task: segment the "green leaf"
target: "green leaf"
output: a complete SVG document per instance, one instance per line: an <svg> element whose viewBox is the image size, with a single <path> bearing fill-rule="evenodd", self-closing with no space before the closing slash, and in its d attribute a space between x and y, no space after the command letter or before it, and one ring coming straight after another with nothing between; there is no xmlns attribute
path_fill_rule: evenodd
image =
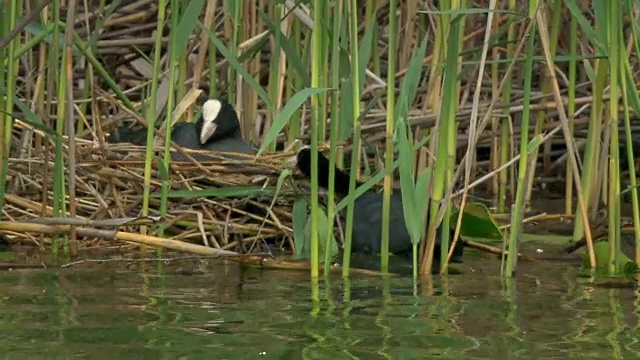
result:
<svg viewBox="0 0 640 360"><path fill-rule="evenodd" d="M590 22L585 16L583 11L578 4L576 0L565 0L565 3L572 16L576 19L581 28L585 34L585 38L590 40L592 44L596 47L600 54L607 54L606 49L600 41L598 41L600 35L591 27ZM597 5L597 1L594 5Z"/></svg>
<svg viewBox="0 0 640 360"><path fill-rule="evenodd" d="M178 44L178 48L174 53L177 60L183 57L186 50L186 44L188 44L189 37L192 33L197 23L204 4L204 0L191 0L184 11L178 25L175 36L175 43Z"/></svg>
<svg viewBox="0 0 640 360"><path fill-rule="evenodd" d="M414 154L412 150L412 138L410 128L407 123L407 118L409 107L415 97L420 79L420 75L422 70L422 60L425 56L427 41L428 37L425 37L420 46L411 57L410 62L403 86L397 101L396 114L396 130L398 133L398 145L400 149L399 163L401 190L405 223L413 243L418 243L424 230L423 221L425 215L423 211L426 211L426 199L422 197L418 197L414 181ZM419 193L425 194L424 187ZM422 181L426 181L423 177Z"/></svg>
<svg viewBox="0 0 640 360"><path fill-rule="evenodd" d="M594 244L594 253L596 260L596 268L601 269L607 269L609 264L610 244L606 241L596 241ZM623 253L621 252L621 257L619 262L620 266L620 270L625 274L629 274L635 272L637 269L635 262ZM588 255L586 251L583 251L582 257L583 259L583 265L588 268L590 268L590 263Z"/></svg>
<svg viewBox="0 0 640 360"><path fill-rule="evenodd" d="M461 236L496 240L502 240L502 233L487 207L483 204L478 202L470 202L466 204L463 212L460 233ZM459 209L452 211L450 219L450 225L453 229L456 225Z"/></svg>
<svg viewBox="0 0 640 360"><path fill-rule="evenodd" d="M319 254L324 254L325 252L326 246L331 246L331 252L330 250L331 257L335 256L338 252L338 248L333 234L333 223L329 221L328 217L323 209L320 209L319 213L318 224L318 236ZM324 263L324 256L320 256L319 259L320 263ZM329 244L327 244L327 239L329 239ZM310 245L311 238L309 238L309 243Z"/></svg>
<svg viewBox="0 0 640 360"><path fill-rule="evenodd" d="M420 221L425 218L429 207L430 198L429 197L430 194L428 186L431 180L432 174L432 168L425 168L418 176L416 184L415 194L416 198L421 200L416 202L416 212L422 215Z"/></svg>
<svg viewBox="0 0 640 360"><path fill-rule="evenodd" d="M334 256L339 252L338 248L333 236L333 224L329 222L328 218L324 210L320 208L318 214L318 237L319 253L323 255L325 251L326 241L330 234L330 244L327 244L332 247L331 255ZM299 260L305 259L306 260L310 258L311 234L311 217L308 217L306 223L304 231L304 243L303 250L299 251L296 257ZM322 263L324 260L324 256L320 256L318 260Z"/></svg>
<svg viewBox="0 0 640 360"><path fill-rule="evenodd" d="M275 140L277 136L282 130L288 122L289 119L293 114L307 99L313 95L330 90L330 88L306 88L297 93L289 99L284 107L273 122L273 123L268 133L265 137L259 150L257 156L262 155L267 148L269 144Z"/></svg>
<svg viewBox="0 0 640 360"><path fill-rule="evenodd" d="M160 196L161 200L161 214L165 214L167 209L167 202L166 202L169 186L169 180L170 178L168 169L165 167L163 159L157 158L157 164L159 173L162 183Z"/></svg>
<svg viewBox="0 0 640 360"><path fill-rule="evenodd" d="M210 40L227 60L232 67L242 76L243 80L247 82L256 93L265 103L269 109L273 106L266 91L260 85L253 76L251 76L238 60L220 40L215 33L210 31L202 22L198 21L198 25L208 34Z"/></svg>
<svg viewBox="0 0 640 360"><path fill-rule="evenodd" d="M295 72L297 77L301 80L304 87L309 87L311 84L310 76L306 69L300 56L297 52L290 39L281 32L264 12L258 8L259 14L269 29L270 33L280 32L280 40L282 49L286 55L288 64L292 66Z"/></svg>
<svg viewBox="0 0 640 360"><path fill-rule="evenodd" d="M494 9L480 8L458 8L450 10L419 10L418 13L423 13L437 15L451 15L456 16L467 15L486 14L492 12L498 14L508 14L520 17L522 17L520 13L507 10Z"/></svg>
<svg viewBox="0 0 640 360"><path fill-rule="evenodd" d="M94 55L91 48L76 34L73 34L73 40L74 44L82 53L91 64L96 72L99 74L108 86L115 94L118 99L123 102L124 105L132 111L139 112L120 87L113 79L104 67L101 62L98 61Z"/></svg>
<svg viewBox="0 0 640 360"><path fill-rule="evenodd" d="M246 61L255 56L258 52L262 50L268 42L269 38L270 32L265 33L248 48L241 54L238 57L238 62L242 63Z"/></svg>
<svg viewBox="0 0 640 360"><path fill-rule="evenodd" d="M400 153L399 160L399 166L402 202L405 224L408 231L413 241L416 232L415 229L416 225L422 223L416 217L415 195L413 177L413 158L411 148L411 143L407 135L406 126L403 120L398 124Z"/></svg>
<svg viewBox="0 0 640 360"><path fill-rule="evenodd" d="M305 231L308 215L307 208L308 204L305 198L301 197L294 202L292 213L293 231L294 239L294 243L296 247L296 255L301 255L303 250L305 249Z"/></svg>
<svg viewBox="0 0 640 360"><path fill-rule="evenodd" d="M412 104L416 95L421 76L422 67L422 61L426 54L426 52L428 37L425 36L419 47L412 56L404 79L403 87L399 95L396 112L396 122L399 126L399 122L397 119L402 118L407 118L409 108L409 104Z"/></svg>
<svg viewBox="0 0 640 360"><path fill-rule="evenodd" d="M366 82L365 80L367 64L368 64L371 56L373 44L373 39L374 29L378 29L378 25L375 22L365 27L365 32L361 42L358 51L358 68L359 82L360 86L359 93L362 94ZM374 9L373 17L375 20L376 13Z"/></svg>
<svg viewBox="0 0 640 360"><path fill-rule="evenodd" d="M527 154L532 154L540 145L544 137L543 134L538 134L529 141L527 148Z"/></svg>
<svg viewBox="0 0 640 360"><path fill-rule="evenodd" d="M249 197L259 195L268 195L270 196L275 192L273 188L264 189L263 187L256 187L238 186L236 187L230 187L195 190L181 190L169 192L167 195L168 198L180 198L203 197L217 197L221 198L234 197ZM151 197L160 197L160 194L152 194Z"/></svg>
<svg viewBox="0 0 640 360"><path fill-rule="evenodd" d="M45 27L42 23L38 22L31 22L26 25L25 30L26 31L37 37L40 37L42 32L46 33L42 41L50 45L54 44L53 43L53 32L54 28L52 23ZM64 41L64 33L59 33L57 40L57 47L61 52L65 48ZM82 53L78 47L76 45L72 46L73 56L77 58L81 57ZM60 22L61 29L65 27L64 23Z"/></svg>
<svg viewBox="0 0 640 360"><path fill-rule="evenodd" d="M19 108L26 117L26 119L23 119L26 123L35 128L44 132L48 135L52 137L56 137L56 132L52 128L45 126L40 118L34 113L30 109L27 104L26 104L19 98L14 94L13 97L14 104Z"/></svg>
<svg viewBox="0 0 640 360"><path fill-rule="evenodd" d="M336 205L335 210L337 213L347 206L349 202L361 195L365 192L369 190L372 186L380 181L388 174L394 171L399 165L399 160L395 160L390 168L385 168L381 170L370 178L365 183L358 187L357 187L355 191L346 196ZM423 139L418 143L414 145L413 149L416 149L420 147L425 145L430 139L430 135Z"/></svg>

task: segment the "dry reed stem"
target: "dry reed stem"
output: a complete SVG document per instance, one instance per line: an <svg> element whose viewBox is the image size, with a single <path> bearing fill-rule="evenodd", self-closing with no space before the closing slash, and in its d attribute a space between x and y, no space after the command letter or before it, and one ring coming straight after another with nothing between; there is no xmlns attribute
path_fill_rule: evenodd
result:
<svg viewBox="0 0 640 360"><path fill-rule="evenodd" d="M213 257L230 257L245 256L234 252L212 248L164 238L112 230L104 230L92 228L79 228L76 229L78 235L86 237L95 237L113 239L169 249ZM15 222L0 221L0 230L5 231L11 231L23 233L29 232L34 233L42 233L51 235L69 233L72 227L68 225L47 225L13 221Z"/></svg>
<svg viewBox="0 0 640 360"><path fill-rule="evenodd" d="M104 133L128 119L145 124L146 120L139 113L145 98L144 90L155 75L162 79L156 112L160 117L166 104L167 73L154 74L150 63L140 55L152 51L157 18L157 3L151 0L138 0L121 3L99 28L105 14L98 10L97 1L79 5L73 28L83 40L95 31L101 32L93 52L136 107L136 111L125 108L93 73L86 82L84 71L75 70L72 84L74 111L86 127L74 137L77 149L72 156L64 155L67 161L75 156L76 177L77 219L97 221L138 217L145 150L129 146L104 144ZM269 200L240 203L228 200L170 199L170 214L164 220L185 238L195 234L201 237L212 230L221 231L227 236L254 239L264 237L282 237L291 241L291 201L287 199L272 208ZM13 220L26 220L41 216L51 216L51 183L53 147L42 132L17 121L14 133L21 133L20 149L10 160L6 215ZM255 185L268 180L273 185L283 165L277 157L264 156L261 160L174 163L169 170L173 190L203 189L203 183L219 186ZM48 78L46 56L50 46L42 42L39 48L25 54L20 63L21 91L17 96L29 100L29 106L50 128L56 119L54 108L59 103L55 96L55 82ZM187 45L187 79L184 85L193 92L182 98L183 104L177 113L187 112L190 119L193 114L189 104L200 103L213 92L206 78L208 38L197 26ZM242 118L243 131L248 139L261 139L272 120L272 115L240 79L238 93L247 108L238 110L251 115ZM554 64L559 94L534 93L530 110L546 110L545 131L555 128L562 122L556 110L566 104L566 77L563 73L567 63ZM503 116L505 108L515 119L522 111L523 90L515 81L511 104L492 103L492 82L485 77L482 81L478 117ZM412 2L412 6L399 6L400 17L407 20L400 31L406 35L400 46L399 64L407 64L423 24L417 22L415 10L424 4ZM377 146L384 142L386 110L383 96L363 120L361 131L365 141ZM426 101L427 86L421 86L409 115L410 124L425 129L435 125L436 114ZM574 117L576 138L586 137L591 102L590 82L578 85L576 104L583 107ZM287 34L293 22L300 21L306 29L315 26L306 6L287 0L284 5L283 33ZM243 62L243 66L265 87L264 74L269 72L272 43L268 42L264 49ZM230 32L225 31L226 15L219 2L209 0L203 20L215 30L217 36L227 44ZM238 56L267 34L265 25L255 20L239 39ZM470 15L464 45L474 47L482 40L485 24L482 15ZM367 70L363 85L367 91L363 97L363 105L375 95L373 89L387 84L382 80L386 75ZM278 106L286 102L284 89L294 72L286 66L283 52L280 58L281 76L278 80ZM31 10L13 31L0 41L0 47L8 43L49 1L43 0ZM461 130L467 127L472 108L469 100L463 100L457 116ZM225 89L228 60L220 57L214 62L220 81L217 89ZM462 68L461 86L468 88L477 81L470 65ZM376 1L377 24L387 24L386 0ZM382 61L388 40L382 26L377 36ZM259 19L255 6L243 6L242 19ZM485 130L478 138L477 145L486 144L497 135ZM158 171L154 171L152 185L157 190L160 185ZM158 214L159 199L152 199L152 214ZM467 134L460 133L459 147L467 144ZM511 137L518 137L520 132L516 119ZM303 123L308 124L309 111L302 109ZM79 95L87 86L91 86L88 97ZM590 49L584 46L582 55L591 56ZM185 155L194 153L176 147L177 151ZM165 53L169 38L162 36ZM403 77L406 69L399 69L395 75ZM304 126L302 140L307 138L308 128ZM262 1L263 8L272 6L272 2ZM89 111L82 112L79 107L88 104ZM507 17L499 16L496 22L503 23ZM423 64L430 66L432 61L428 56ZM473 55L464 55L463 61L471 60ZM135 231L135 226L127 224L128 231ZM47 7L41 16L50 17ZM218 244L224 248L236 242ZM504 75L506 66L501 66L500 75ZM257 125L261 120L268 125L263 127ZM210 241L217 243L215 234ZM480 162L479 167L489 164ZM473 93L462 98L469 99Z"/></svg>
<svg viewBox="0 0 640 360"><path fill-rule="evenodd" d="M181 240L194 241L192 235L198 235L195 240L206 244L212 243L217 247L232 248L226 239L238 238L245 242L267 239L285 240L292 232L291 217L292 197L287 195L293 190L286 180L277 202L272 206L272 196L259 196L255 199L221 198L169 198L169 212L165 218L159 219L160 198L151 198L150 218L140 218L145 148L124 144L106 144L102 146L77 138L76 155L76 218L46 218L52 216L52 207L42 205L43 182L47 173L51 173L54 165L52 158L45 159L45 153L33 151L28 159L10 159L8 170L9 182L15 184L6 198L5 215L16 224L28 224L45 226L41 228L12 228L10 224L1 229L9 231L34 231L45 234L60 233L62 228L77 226L79 236L111 237L134 242L152 244L178 250L176 243L154 243L153 237L136 239L132 233L140 226L162 223ZM271 155L267 154L259 159L210 161L195 165L188 162L173 162L169 170L170 191L181 190L205 190L209 188L234 186L243 187L275 186L283 168L293 152ZM127 233L94 231L79 228L86 226L98 227L107 226L129 229ZM152 174L152 194L160 191L161 181L154 162ZM185 243L181 250L203 254L199 248L190 248L193 244ZM51 204L53 195L48 189L44 203ZM208 175L199 170L205 163ZM82 242L82 246L91 246L91 242ZM207 249L204 254L213 254Z"/></svg>

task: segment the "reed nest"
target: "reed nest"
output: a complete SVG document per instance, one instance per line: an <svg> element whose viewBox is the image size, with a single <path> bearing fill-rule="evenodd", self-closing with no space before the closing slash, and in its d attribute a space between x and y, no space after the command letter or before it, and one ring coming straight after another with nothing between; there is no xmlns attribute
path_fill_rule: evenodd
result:
<svg viewBox="0 0 640 360"><path fill-rule="evenodd" d="M222 159L223 154L207 153L212 156L220 156L220 160L203 162L189 161L172 161L166 174L169 186L166 216L162 216L160 195L162 190L162 178L158 163L162 161L163 149L157 148L152 167L150 189L151 194L147 217L142 217L145 148L121 144L99 144L76 138L75 167L75 179L69 179L69 170L65 169L66 183L75 185L75 199L66 196L68 213L74 206L75 218L54 218L53 195L54 154L43 151L32 153L28 159L10 158L8 166L8 186L5 209L5 223L0 228L16 242L34 242L43 247L51 241L49 237L35 237L32 232L53 233L47 226L91 226L95 231L77 232L88 241L78 242L82 248L105 246L103 238L113 237L140 243L145 241L136 241L142 226L147 226L149 235L158 235L162 223L165 238L203 245L212 249L233 250L238 253L259 252L263 247L258 245L266 241L271 245L279 245L291 235L291 210L294 198L298 193L292 181L283 181L278 191L274 192L278 179L294 153L288 152L236 160ZM130 236L105 236L97 228L107 228L113 231L130 233ZM191 248L181 248L175 244L166 247L210 255L215 253ZM228 197L203 194L203 192L226 189ZM198 151L181 149L188 155ZM25 224L42 225L41 229ZM217 255L234 255L226 251ZM70 160L67 152L64 163ZM243 154L235 154L237 159Z"/></svg>
<svg viewBox="0 0 640 360"><path fill-rule="evenodd" d="M0 88L11 89L24 106L13 109L15 122L38 120L51 131L63 120L72 130L81 122L85 130L65 141L65 214L54 214L53 180L55 160L52 139L24 128L14 130L14 150L9 158L6 203L0 232L43 248L50 242L49 234L66 233L73 239L101 239L77 243L81 247L100 247L106 238L180 249L183 244L203 244L186 250L211 255L236 254L222 250L259 251L254 239L278 244L291 239L291 211L295 190L287 180L276 196L267 190L276 186L289 152L239 161L220 160L208 163L173 162L168 170L170 193L166 216L160 218L160 195L163 173L157 165L163 150L156 152L151 177L151 200L147 217L141 217L145 151L137 147L105 144L103 131L131 120L144 124L153 98L157 121L171 115L186 121L194 120L194 106L213 96L230 96L239 115L244 139L256 146L273 125L274 116L303 85L294 64L301 63L306 74L313 28L328 19L314 19L308 5L302 1L260 2L231 11L226 1L208 1L198 16L203 24L182 37L170 24L186 12L170 5L163 20L158 17L158 2L147 0L108 3L92 0L71 6L60 6L57 18L64 19L69 36L76 35L84 44L74 43L77 54L65 64L47 59L61 50L55 42L42 40L35 46L33 28L23 31L30 21L46 25L54 21L51 7L45 12L48 1L29 4L15 14L18 22L8 35L0 39L0 47L15 44L14 50L27 49L16 63L14 88L0 83ZM569 105L573 139L584 144L589 123L605 120L600 113L611 95L592 80L596 56L604 53L588 44L587 32L573 39L567 21L559 22L557 41L549 38L548 31L528 33L532 18L511 12L496 15L493 39L486 42L487 14L468 14L462 37L456 111L458 134L457 167L468 142L470 122L477 105L477 118L488 122L478 128L476 148L483 148L470 177L481 178L498 170L489 158L503 148L496 139L509 139L509 158L515 158L523 127L522 117L527 111L536 119L529 121L529 136L560 130ZM443 63L432 47L440 30L435 13L416 16L420 11L436 9L437 2L400 2L398 9L398 59L394 71L397 91L407 76L410 60L424 33L431 37L413 102L409 106L408 120L416 132L433 128L440 113L438 98L445 95L431 71ZM362 140L369 150L386 146L387 55L390 48L388 0L360 3L357 37L364 37L368 24L376 25L375 54L368 62L362 84ZM570 62L558 60L550 77L544 61L536 60L530 70L524 61L514 61L512 73L507 62L499 62L495 73L487 66L478 80L480 49L487 45L493 60L524 59L520 50L510 54L509 45L520 47L530 38L541 38L534 53L541 57L545 41L555 44L557 55L570 54L572 40L578 40L576 79L570 82ZM536 152L544 175L566 177L566 147L550 145L566 143L562 131L557 131ZM310 136L309 106L303 106L293 123L276 138L287 147L292 138L306 141ZM184 48L180 61L178 81L170 77L171 42L174 34ZM242 188L265 189L232 197L208 196L193 191ZM278 23L294 51L278 48L267 18ZM630 46L627 55L633 80L627 86L638 89L638 60ZM551 21L553 11L566 20L573 16L567 5L560 8L540 7ZM73 69L66 94L57 91L62 76L60 69ZM588 2L579 4L584 16L602 29ZM277 89L270 108L255 90ZM230 51L226 56L202 29L209 28ZM634 109L625 109L632 117L631 137L637 138L640 129ZM509 166L511 198L515 198L515 162ZM496 90L510 78L508 101ZM596 174L587 174L604 180L607 167L602 160ZM481 0L467 4L477 8L489 8L489 1ZM549 82L557 82L560 99L551 93ZM483 179L493 195L499 185ZM159 79L157 91L151 94L152 79ZM160 50L160 63L152 64L156 49ZM367 19L367 11L375 9L375 18ZM59 111L70 102L75 110ZM528 90L524 88L527 73L531 76ZM513 31L512 41L500 31ZM610 138L601 131L596 139ZM328 119L339 117L343 113L327 115ZM163 242L167 236L180 241ZM625 130L619 125L621 140ZM246 73L241 75L237 63ZM625 114L620 106L618 116Z"/></svg>

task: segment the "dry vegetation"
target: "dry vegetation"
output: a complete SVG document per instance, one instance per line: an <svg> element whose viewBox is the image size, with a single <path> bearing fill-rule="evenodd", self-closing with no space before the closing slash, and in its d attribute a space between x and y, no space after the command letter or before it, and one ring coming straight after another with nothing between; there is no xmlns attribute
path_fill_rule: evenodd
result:
<svg viewBox="0 0 640 360"><path fill-rule="evenodd" d="M164 74L155 74L152 61L156 34L158 2L149 0L123 1L113 9L99 1L77 2L73 30L85 42L95 41L91 52L142 116L136 116L116 95L105 79L83 55L73 60L73 118L77 121L74 139L63 138L68 211L95 228L101 227L99 221L121 219L117 230L106 234L123 240L144 242L139 223L130 223L141 214L144 171L144 149L105 143L105 134L116 127L144 121L143 100L147 99L151 80L155 75L160 77L156 107L160 120L165 118L170 79L166 75L171 27L167 24L162 35ZM280 8L286 16L281 23L284 34L301 41L295 47L308 49L309 25L313 24L306 6L294 10L290 0L281 8L265 0L257 0L241 7L238 25L233 24L229 8L233 1L209 1L199 19L215 31L220 40L245 58L240 63L264 88L276 89L274 109L268 109L253 89L218 50L213 61L210 56L213 46L197 25L189 38L186 55L180 65L176 102L185 120L191 121L204 99L215 96L231 97L241 118L244 137L257 147L272 124L274 115L298 89L290 58L279 57L280 78L271 79L274 38L262 36L269 28L259 13L259 8L272 20ZM249 243L257 239L287 243L291 241L291 185L286 182L276 203L271 193L239 199L211 198L169 198L167 218L162 221L174 238L234 250L239 240ZM11 150L8 168L6 204L3 208L5 220L21 221L54 215L53 177L55 144L51 138L35 126L25 109L16 107ZM286 151L235 164L225 163L209 164L175 163L169 171L171 190L193 190L233 186L274 187L292 152ZM55 128L58 114L56 64L46 57L55 50L50 41L42 41L20 56L17 95L46 127ZM388 10L386 1L366 1L377 8L377 43L368 67L362 105L371 107L362 124L363 140L372 146L381 146L385 138L385 89ZM477 60L486 24L486 14L467 15L460 83L460 104L457 114L459 148L467 145L466 130L472 109L471 102L478 72ZM417 16L416 11L430 8L430 1L400 1L397 85L404 76L420 32L433 37L434 15ZM547 81L542 63L537 63L532 86L532 111L543 118L535 132L552 130L558 126L556 103L544 85ZM437 112L433 110L437 95L430 86L426 75L434 63L431 55L424 59L423 79L410 112L411 123L425 130L435 124ZM498 103L493 110L498 120L508 116L511 126L509 136L515 139L520 135L519 120L522 111L523 79L522 62L518 62L514 73L511 103ZM580 65L576 90L574 127L576 139L584 138L591 114L592 88L584 67ZM13 242L34 243L44 249L51 238L35 236L14 223L1 225ZM297 114L303 121L298 129L286 128L279 140L289 146L293 137L308 142L308 108ZM491 71L486 71L481 93L480 118L492 100L500 76L493 78ZM552 163L550 141L541 149L542 169L546 175L565 175L565 165ZM567 54L569 42L568 26L561 26L557 48L558 54ZM158 163L154 161L150 193L160 194L161 185ZM60 227L55 231L40 220L41 228L30 228L44 233L67 232L60 222L50 218L48 225ZM505 60L505 39L491 46L490 58ZM489 127L481 136L479 145L488 146L495 137L501 135L498 129ZM564 96L567 88L567 62L556 65ZM477 162L476 177L497 168L485 158ZM19 33L18 41L23 45L39 32L33 27ZM149 216L155 221L160 213L160 199L151 198ZM527 22L520 19L515 24L517 41L525 36ZM51 6L34 16L35 24L52 18ZM584 60L592 54L590 46L583 34L580 50ZM62 1L59 18L65 19L71 1ZM363 6L361 28L364 33L370 8ZM496 18L496 29L506 24L511 15L501 15ZM107 245L104 241L82 241L80 247ZM494 197L498 182L487 182L487 188ZM474 8L488 7L488 1L475 1ZM634 76L638 75L637 58L632 55ZM35 12L29 3L22 14ZM503 72L509 64L504 60L498 71ZM159 227L153 226L148 228L154 235ZM567 9L563 7L563 16L570 17ZM211 74L215 74L215 87L210 80ZM72 238L79 234L71 229ZM532 120L531 133L536 124Z"/></svg>

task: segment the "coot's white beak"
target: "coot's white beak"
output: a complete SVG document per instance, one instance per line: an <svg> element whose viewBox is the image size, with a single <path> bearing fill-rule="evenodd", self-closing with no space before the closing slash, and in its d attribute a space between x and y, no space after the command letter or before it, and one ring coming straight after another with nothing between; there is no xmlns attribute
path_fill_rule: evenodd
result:
<svg viewBox="0 0 640 360"><path fill-rule="evenodd" d="M200 140L201 144L205 144L211 137L215 132L217 128L217 124L213 121L210 121L204 120L203 126L200 135Z"/></svg>
<svg viewBox="0 0 640 360"><path fill-rule="evenodd" d="M203 106L203 125L202 130L200 134L200 140L201 144L205 144L213 135L217 129L217 125L216 120L222 107L222 103L216 99L210 99L205 102Z"/></svg>
<svg viewBox="0 0 640 360"><path fill-rule="evenodd" d="M295 156L291 156L288 161L288 167L293 168L295 168L297 164L297 156L293 155Z"/></svg>

